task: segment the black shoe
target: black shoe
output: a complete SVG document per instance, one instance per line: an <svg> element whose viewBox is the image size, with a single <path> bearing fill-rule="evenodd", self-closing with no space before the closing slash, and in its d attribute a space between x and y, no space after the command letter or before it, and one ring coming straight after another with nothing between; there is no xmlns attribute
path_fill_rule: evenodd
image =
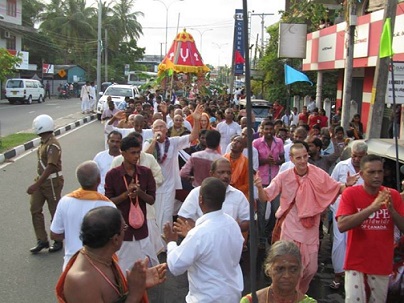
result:
<svg viewBox="0 0 404 303"><path fill-rule="evenodd" d="M54 241L53 246L52 244L49 248L49 252L51 253L56 252L62 249L63 247L63 242L59 241Z"/></svg>
<svg viewBox="0 0 404 303"><path fill-rule="evenodd" d="M41 251L42 249L49 248L49 243L48 241L44 242L45 241L38 240L37 245L34 247L30 249L30 252L34 254L35 254Z"/></svg>

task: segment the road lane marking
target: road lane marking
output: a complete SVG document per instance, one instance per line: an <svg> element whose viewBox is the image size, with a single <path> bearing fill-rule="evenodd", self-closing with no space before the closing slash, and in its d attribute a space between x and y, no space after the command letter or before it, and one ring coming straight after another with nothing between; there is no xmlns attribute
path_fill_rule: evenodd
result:
<svg viewBox="0 0 404 303"><path fill-rule="evenodd" d="M25 151L24 153L16 157L9 160L8 161L10 162L5 162L2 164L0 164L0 169L2 169L12 164L18 160L23 158L30 154L38 149L38 147L35 147L35 148ZM83 127L99 121L96 119L89 122L79 126L62 134L57 137L58 139L68 135L82 128Z"/></svg>

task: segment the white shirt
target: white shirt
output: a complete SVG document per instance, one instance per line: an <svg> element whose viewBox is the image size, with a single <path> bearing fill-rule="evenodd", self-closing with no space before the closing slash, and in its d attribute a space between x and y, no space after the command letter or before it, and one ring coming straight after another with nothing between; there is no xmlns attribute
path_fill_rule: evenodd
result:
<svg viewBox="0 0 404 303"><path fill-rule="evenodd" d="M90 96L92 97L92 101L95 101L96 99L96 89L95 87L90 85L89 92L90 90Z"/></svg>
<svg viewBox="0 0 404 303"><path fill-rule="evenodd" d="M291 112L291 122L290 126L291 125L293 124L297 126L299 125L298 123L299 117L298 119L299 113L296 113L296 114L293 112Z"/></svg>
<svg viewBox="0 0 404 303"><path fill-rule="evenodd" d="M226 191L225 201L223 202L222 209L224 213L230 216L237 221L249 221L250 217L249 208L249 204L244 194L240 191L232 186L228 185ZM185 200L182 205L178 213L178 216L191 219L195 221L199 218L204 214L199 206L199 198L200 186L195 188L190 192Z"/></svg>
<svg viewBox="0 0 404 303"><path fill-rule="evenodd" d="M114 130L122 134L122 138L126 137L129 133L137 131L133 128L121 128L115 127L112 125L106 124L105 129L105 133L108 134L112 131ZM142 134L143 139L143 143L147 140L153 138L153 134L152 129L142 129L141 136Z"/></svg>
<svg viewBox="0 0 404 303"><path fill-rule="evenodd" d="M81 91L80 96L81 100L86 102L90 100L90 98L89 98L91 94L90 89L91 86L90 85L86 86L88 85L83 85Z"/></svg>
<svg viewBox="0 0 404 303"><path fill-rule="evenodd" d="M293 142L290 143L285 145L284 146L284 152L285 162L286 162L290 161L290 155L289 157L290 151L290 149L293 144Z"/></svg>
<svg viewBox="0 0 404 303"><path fill-rule="evenodd" d="M53 233L60 234L64 233L65 241L65 252L63 270L64 270L71 257L80 249L83 247L82 242L79 237L82 223L84 216L92 209L103 206L108 206L116 208L115 204L111 202L98 200L82 200L71 197L65 196L59 200L57 207L50 229Z"/></svg>
<svg viewBox="0 0 404 303"><path fill-rule="evenodd" d="M169 138L170 142L170 145L167 153L167 157L163 163L159 163L161 168L164 180L160 187L156 191L156 193L164 193L168 192L172 193L175 189L182 189L181 178L180 178L178 158L178 152L190 146L189 135L178 137L173 137ZM162 158L164 154L165 141L162 143L158 142L156 144L156 148L160 148L160 154ZM151 143L146 141L143 145L143 151L146 151L149 147Z"/></svg>
<svg viewBox="0 0 404 303"><path fill-rule="evenodd" d="M240 135L242 130L239 124L233 121L232 123L228 124L227 125L226 121L222 121L217 125L216 130L220 132L221 136L220 144L222 156L225 153L227 145L231 142L231 138L235 135Z"/></svg>
<svg viewBox="0 0 404 303"><path fill-rule="evenodd" d="M215 303L230 303L239 302L243 288L243 278L241 269L239 264L244 240L236 222L220 210L205 214L197 220L194 228L190 230L185 238L179 247L175 242L169 242L167 246L167 261L168 267L171 273L176 277L188 270L189 291L186 297L186 302L191 303L200 303L204 302Z"/></svg>
<svg viewBox="0 0 404 303"><path fill-rule="evenodd" d="M288 169L293 168L295 167L294 163L291 161L287 161L289 162L284 162L281 166L279 170L278 174Z"/></svg>
<svg viewBox="0 0 404 303"><path fill-rule="evenodd" d="M94 157L93 161L95 161L100 171L101 182L100 183L98 187L97 191L102 194L105 194L105 187L104 189L105 181L105 177L107 173L110 169L111 168L111 164L114 158L115 157L109 154L109 150L105 150L105 151L100 152Z"/></svg>
<svg viewBox="0 0 404 303"><path fill-rule="evenodd" d="M313 111L316 107L316 102L314 101L310 101L307 106L307 109L310 113L313 112Z"/></svg>
<svg viewBox="0 0 404 303"><path fill-rule="evenodd" d="M355 168L353 167L352 162L352 158L348 158L348 159L338 162L332 172L331 177L332 178L337 181L342 183L345 184L347 179L347 175L348 171L351 176L355 174L356 174ZM335 214L339 206L341 195L339 195L335 202L336 203L331 204L330 207L334 214ZM364 182L362 178L360 176L355 185L362 185L365 183Z"/></svg>
<svg viewBox="0 0 404 303"><path fill-rule="evenodd" d="M325 155L329 155L334 154L335 150L334 145L332 141L330 141L329 145L324 149L321 150L320 153L322 156Z"/></svg>
<svg viewBox="0 0 404 303"><path fill-rule="evenodd" d="M287 114L283 115L281 118L282 123L283 122L285 126L290 126L291 122L293 118L293 116L291 115L285 115Z"/></svg>

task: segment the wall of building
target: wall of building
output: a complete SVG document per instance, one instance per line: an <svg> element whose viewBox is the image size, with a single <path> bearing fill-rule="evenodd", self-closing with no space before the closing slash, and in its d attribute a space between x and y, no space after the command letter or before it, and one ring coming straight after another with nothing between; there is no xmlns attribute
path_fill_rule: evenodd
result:
<svg viewBox="0 0 404 303"><path fill-rule="evenodd" d="M20 0L16 0L16 17L7 15L7 1L5 0L0 0L0 15L2 15L3 19L1 19L2 21L11 23L19 25L22 25L22 1Z"/></svg>
<svg viewBox="0 0 404 303"><path fill-rule="evenodd" d="M361 102L359 106L361 118L366 131L372 93L373 80L379 51L380 38L383 26L383 9L369 14L365 15L358 18L355 47L353 76L354 78L352 95L360 96ZM344 71L345 61L345 39L346 23L342 23L311 33L307 35L307 57L303 62L303 70L307 71L326 70L340 70L337 86L337 107L341 107L343 92ZM400 3L397 8L397 13L393 37L393 49L395 53L393 60L397 61L404 61L404 3ZM383 134L389 123L389 114L390 110L386 108L382 132ZM362 87L358 87L359 83Z"/></svg>

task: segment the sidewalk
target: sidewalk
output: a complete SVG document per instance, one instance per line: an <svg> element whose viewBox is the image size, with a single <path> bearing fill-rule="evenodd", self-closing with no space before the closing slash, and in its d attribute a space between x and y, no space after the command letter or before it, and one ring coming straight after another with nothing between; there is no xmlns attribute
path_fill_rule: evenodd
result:
<svg viewBox="0 0 404 303"><path fill-rule="evenodd" d="M58 136L76 128L97 118L97 114L92 114L84 115L79 112L69 115L59 119L55 119L55 130L54 132L55 136ZM40 142L40 138L39 137L35 139L25 143L5 152L4 154L0 154L0 164L10 160L11 159L22 154L28 150L38 146ZM20 132L32 132L32 129L28 129Z"/></svg>

